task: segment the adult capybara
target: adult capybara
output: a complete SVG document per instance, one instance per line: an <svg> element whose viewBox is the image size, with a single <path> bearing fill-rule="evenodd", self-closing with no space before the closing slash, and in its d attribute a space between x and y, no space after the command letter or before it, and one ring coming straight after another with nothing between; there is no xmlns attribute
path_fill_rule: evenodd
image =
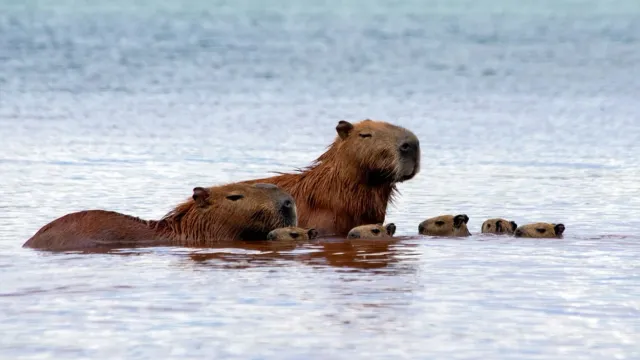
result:
<svg viewBox="0 0 640 360"><path fill-rule="evenodd" d="M318 235L317 230L313 228L309 229L305 229L297 227L283 227L272 230L268 233L266 239L269 240L277 240L298 241L302 241L315 239Z"/></svg>
<svg viewBox="0 0 640 360"><path fill-rule="evenodd" d="M363 239L386 238L391 238L395 234L396 228L395 223L390 223L385 226L381 224L373 224L363 225L355 227L349 231L347 237L351 239Z"/></svg>
<svg viewBox="0 0 640 360"><path fill-rule="evenodd" d="M517 228L514 233L515 237L532 238L562 238L565 230L565 226L560 223L558 224L550 223L539 222L530 224L522 225Z"/></svg>
<svg viewBox="0 0 640 360"><path fill-rule="evenodd" d="M420 147L418 139L412 132L404 128L380 121L366 120L354 124L341 120L336 127L337 137L324 153L317 158L310 166L296 173L286 173L272 177L245 181L249 183L257 182L277 184L296 199L299 227L318 229L320 235L346 235L354 227L365 224L384 223L387 206L397 191L396 184L411 179L420 171Z"/></svg>
<svg viewBox="0 0 640 360"><path fill-rule="evenodd" d="M51 250L80 250L84 249L144 246L201 246L226 240L263 240L271 230L281 227L297 225L297 216L294 198L273 184L247 184L237 183L208 188L197 187L193 189L192 198L179 205L158 221L146 220L112 211L96 210L82 211L69 214L57 219L46 225L25 243L23 247Z"/></svg>
<svg viewBox="0 0 640 360"><path fill-rule="evenodd" d="M464 237L472 235L468 232L467 224L470 218L465 214L461 214L457 215L444 215L430 218L423 221L418 225L419 234L433 236L460 237Z"/></svg>
<svg viewBox="0 0 640 360"><path fill-rule="evenodd" d="M515 231L517 227L517 222L511 221L501 218L492 218L484 221L481 227L481 233L488 233L500 235L512 235Z"/></svg>

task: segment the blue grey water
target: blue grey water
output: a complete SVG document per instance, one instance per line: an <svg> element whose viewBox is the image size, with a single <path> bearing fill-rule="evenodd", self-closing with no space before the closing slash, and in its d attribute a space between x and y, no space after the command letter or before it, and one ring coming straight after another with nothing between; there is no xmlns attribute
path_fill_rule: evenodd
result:
<svg viewBox="0 0 640 360"><path fill-rule="evenodd" d="M275 0L181 1L0 0L0 357L4 359L210 358L217 359L639 359L640 353L640 4L637 0L512 1L484 0L399 1L385 0L314 1ZM422 169L417 177L398 186L401 192L385 221L396 223L401 240L395 242L200 249L168 248L131 250L116 254L51 254L20 248L42 225L68 212L97 207L155 219L189 196L192 188L263 176L304 166L321 154L334 137L337 120L383 119L413 130L422 142ZM497 215L523 223L541 221L565 223L567 229L563 240L521 240L478 235L483 220ZM466 213L473 236L463 241L416 237L418 222L432 215Z"/></svg>

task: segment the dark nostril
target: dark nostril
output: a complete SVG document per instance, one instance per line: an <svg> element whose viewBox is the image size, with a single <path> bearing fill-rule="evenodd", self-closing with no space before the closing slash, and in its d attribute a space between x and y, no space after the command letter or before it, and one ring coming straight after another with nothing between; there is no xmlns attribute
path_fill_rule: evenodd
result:
<svg viewBox="0 0 640 360"><path fill-rule="evenodd" d="M359 236L359 232L352 232L350 233L349 233L348 237L351 238L358 238Z"/></svg>
<svg viewBox="0 0 640 360"><path fill-rule="evenodd" d="M273 233L269 233L267 236L267 240L275 240L275 235Z"/></svg>
<svg viewBox="0 0 640 360"><path fill-rule="evenodd" d="M291 208L293 204L294 203L290 200L287 200L283 202L283 207L286 208Z"/></svg>
<svg viewBox="0 0 640 360"><path fill-rule="evenodd" d="M404 143L400 146L400 150L403 152L405 152L409 151L411 147L409 143L406 142Z"/></svg>
<svg viewBox="0 0 640 360"><path fill-rule="evenodd" d="M419 228L419 233L422 233L424 231L424 227L421 223L418 228Z"/></svg>
<svg viewBox="0 0 640 360"><path fill-rule="evenodd" d="M520 236L522 235L522 231L520 230L516 230L515 232L515 236Z"/></svg>

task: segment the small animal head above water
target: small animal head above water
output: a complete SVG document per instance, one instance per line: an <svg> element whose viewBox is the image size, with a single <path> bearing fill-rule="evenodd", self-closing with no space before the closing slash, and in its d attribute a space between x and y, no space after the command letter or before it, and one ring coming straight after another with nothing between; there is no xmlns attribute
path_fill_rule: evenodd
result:
<svg viewBox="0 0 640 360"><path fill-rule="evenodd" d="M353 124L343 120L337 124L336 129L338 135L328 151L318 158L318 162L333 162L347 173L354 172L354 176L360 176L361 180L370 185L392 184L412 179L420 170L420 146L418 138L409 130L386 122L369 120L368 119Z"/></svg>
<svg viewBox="0 0 640 360"><path fill-rule="evenodd" d="M360 239L391 238L395 234L396 228L395 223L390 223L385 226L381 224L373 224L363 225L355 227L349 231L347 237L351 239Z"/></svg>
<svg viewBox="0 0 640 360"><path fill-rule="evenodd" d="M311 240L318 237L318 232L315 228L305 229L297 227L283 227L272 230L268 233L266 239L269 240L273 240L300 241Z"/></svg>
<svg viewBox="0 0 640 360"><path fill-rule="evenodd" d="M297 225L297 216L295 200L291 196L276 185L259 183L255 184L233 183L226 185L206 188L200 187L194 188L191 199L178 206L162 220L171 228L180 232L187 242L197 242L203 239L209 239L220 237L224 239L245 240L263 240L272 229Z"/></svg>
<svg viewBox="0 0 640 360"><path fill-rule="evenodd" d="M481 231L483 233L488 233L501 235L503 234L512 235L515 231L517 227L516 222L507 220L502 218L493 218L487 220L482 224Z"/></svg>
<svg viewBox="0 0 640 360"><path fill-rule="evenodd" d="M559 222L559 224L539 222L530 224L522 225L517 228L514 233L515 237L532 238L562 238L565 230L565 226Z"/></svg>
<svg viewBox="0 0 640 360"><path fill-rule="evenodd" d="M420 223L418 227L419 234L433 236L462 237L471 235L468 230L467 225L469 218L466 214L460 214L458 215L445 215L429 218Z"/></svg>

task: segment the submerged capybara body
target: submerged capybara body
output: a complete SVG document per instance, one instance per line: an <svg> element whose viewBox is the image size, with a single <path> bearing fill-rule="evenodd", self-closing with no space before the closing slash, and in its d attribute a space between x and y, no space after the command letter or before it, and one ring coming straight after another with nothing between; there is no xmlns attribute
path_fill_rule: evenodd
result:
<svg viewBox="0 0 640 360"><path fill-rule="evenodd" d="M55 220L43 227L25 243L23 247L53 250L77 250L108 247L163 246L205 246L209 243L227 240L264 240L269 231L279 227L295 226L297 222L295 202L291 196L273 184L243 184L237 183L205 189L201 187L194 188L192 198L179 205L158 221L146 220L112 211L96 210L82 211L69 214Z"/></svg>
<svg viewBox="0 0 640 360"><path fill-rule="evenodd" d="M348 232L347 238L352 239L364 239L387 238L392 238L396 231L396 227L394 223L390 223L385 226L381 224L372 224L362 225L355 227Z"/></svg>
<svg viewBox="0 0 640 360"><path fill-rule="evenodd" d="M445 215L429 218L420 223L418 227L419 234L432 236L455 237L465 237L471 235L467 227L467 224L470 218L465 214L461 214L457 215Z"/></svg>
<svg viewBox="0 0 640 360"><path fill-rule="evenodd" d="M565 230L565 225L561 224L538 222L519 226L514 233L514 237L533 238L562 238Z"/></svg>
<svg viewBox="0 0 640 360"><path fill-rule="evenodd" d="M418 139L411 131L385 122L365 120L354 124L341 120L336 127L338 135L328 149L308 167L297 173L287 173L272 177L245 181L249 183L258 182L275 184L291 194L296 200L299 226L317 229L321 235L336 235L345 236L354 227L365 224L384 223L387 207L396 191L396 184L411 179L420 171L420 147Z"/></svg>
<svg viewBox="0 0 640 360"><path fill-rule="evenodd" d="M481 233L489 233L499 235L513 235L517 227L517 222L511 221L501 218L492 218L484 221L481 227Z"/></svg>
<svg viewBox="0 0 640 360"><path fill-rule="evenodd" d="M268 233L266 239L269 240L275 240L279 241L283 240L290 241L302 241L315 239L318 235L317 230L313 228L307 229L296 227L283 227L272 230Z"/></svg>

